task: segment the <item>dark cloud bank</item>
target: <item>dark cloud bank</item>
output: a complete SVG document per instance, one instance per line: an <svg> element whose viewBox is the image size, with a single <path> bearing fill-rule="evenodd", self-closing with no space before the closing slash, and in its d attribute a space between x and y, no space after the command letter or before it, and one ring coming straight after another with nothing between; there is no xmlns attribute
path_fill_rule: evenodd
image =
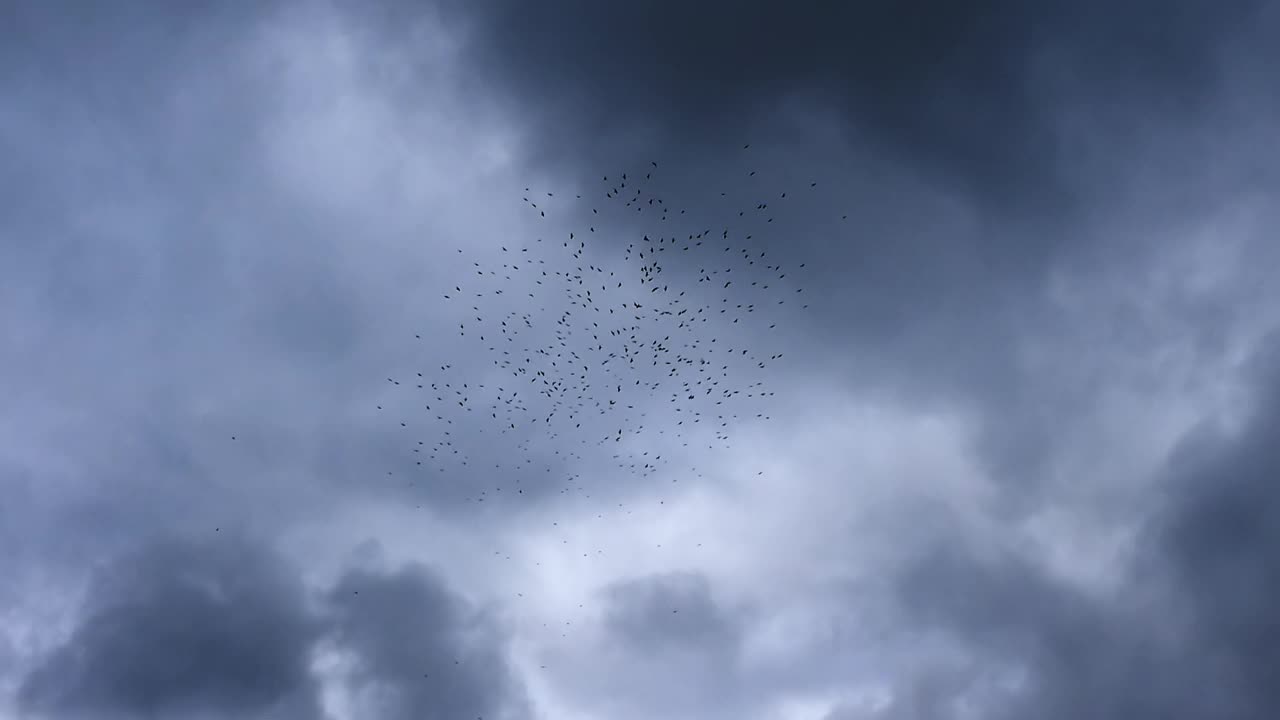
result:
<svg viewBox="0 0 1280 720"><path fill-rule="evenodd" d="M1059 116L1067 105L1092 106L1099 118L1115 113L1141 124L1160 114L1165 122L1198 122L1210 114L1223 81L1225 52L1244 38L1248 51L1267 46L1246 32L1263 14L1265 2L1143 1L1125 3L994 0L953 4L936 0L777 3L764 1L683 3L675 1L604 3L576 0L534 4L499 0L443 3L470 36L469 53L488 81L519 99L526 118L538 124L543 160L565 156L578 161L633 134L652 139L650 148L696 152L749 142L759 123L790 98L834 110L850 133L864 134L898 160L917 167L986 202L1009 208L1043 210L1087 188L1074 187L1059 173L1072 149L1057 144Z"/></svg>
<svg viewBox="0 0 1280 720"><path fill-rule="evenodd" d="M336 651L354 660L345 686L355 695L359 716L385 718L525 718L523 691L506 662L504 637L488 616L470 607L429 570L415 565L392 571L360 567L349 569L320 599L306 594L294 569L259 542L225 537L196 541L171 537L156 541L104 567L96 574L73 633L25 676L18 691L19 706L36 718L262 718L272 720L308 720L325 717L313 668L319 650Z"/></svg>

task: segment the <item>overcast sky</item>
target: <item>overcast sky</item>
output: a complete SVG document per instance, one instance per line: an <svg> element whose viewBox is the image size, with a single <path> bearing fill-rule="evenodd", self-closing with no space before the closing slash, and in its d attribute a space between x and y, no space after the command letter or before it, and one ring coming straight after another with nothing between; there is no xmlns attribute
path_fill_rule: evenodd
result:
<svg viewBox="0 0 1280 720"><path fill-rule="evenodd" d="M1027 0L814 2L425 0L167 3L17 2L0 11L0 692L0 717L65 719L910 720L1280 718L1280 484L1280 293L1278 88L1280 5L1259 0ZM707 312L679 330L686 356L744 348L718 377L741 392L702 416L647 384L575 387L590 416L557 434L532 419L554 409L532 391L518 428L451 399L548 385L485 347L519 330L524 342L588 354L583 333L566 338L561 313L667 296ZM646 240L704 234L709 245L662 255L661 278L643 287L635 255ZM577 273L616 273L591 301L546 291ZM666 320L635 308L642 343ZM476 311L453 302L476 289Z"/></svg>

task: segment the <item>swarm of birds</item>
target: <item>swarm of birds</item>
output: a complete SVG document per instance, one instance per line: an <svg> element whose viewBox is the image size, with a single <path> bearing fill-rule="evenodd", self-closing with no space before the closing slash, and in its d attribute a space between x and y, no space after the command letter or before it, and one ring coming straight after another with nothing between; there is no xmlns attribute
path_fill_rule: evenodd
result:
<svg viewBox="0 0 1280 720"><path fill-rule="evenodd" d="M737 214L747 222L677 231L686 210L673 208L653 187L659 164L651 161L641 175L625 173L601 178L601 203L576 211L587 218L586 227L518 247L498 245L496 262L471 261L467 278L457 277L438 297L458 314L456 337L413 334L428 350L449 344L468 344L489 357L489 370L436 362L407 376L386 378L389 385L417 394L410 400L376 408L394 412L415 467L438 482L460 475L462 466L492 465L499 482L491 488L465 488L468 500L480 503L519 495L573 461L608 459L625 476L652 477L672 461L662 448L698 446L730 450L734 422L743 418L770 419L765 410L751 405L774 394L766 388L763 370L784 357L782 349L761 350L750 345L785 320L788 310L807 308L796 279L804 264L789 268L771 258L746 229L773 218L769 202L754 201ZM605 234L602 211L645 213L655 230L624 241ZM523 202L543 222L555 193L539 198L526 187ZM555 478L560 493L589 492L577 473ZM478 446L468 446L462 435L489 438Z"/></svg>
<svg viewBox="0 0 1280 720"><path fill-rule="evenodd" d="M375 407L391 426L407 460L384 472L396 481L487 506L554 493L592 495L601 479L616 483L697 474L684 448L732 451L735 422L769 420L765 370L785 357L783 348L757 346L807 305L799 281L806 265L787 266L773 258L751 231L772 228L774 207L757 194L725 222L697 225L685 209L675 208L657 188L658 162L651 162L641 171L602 177L596 199L525 191L522 200L547 237L480 250L478 259L466 258L467 248L456 249L465 270L439 291L437 312L455 313L456 331L443 336L420 330L405 339L436 359L386 378L387 392ZM618 217L633 235L620 237L606 228ZM575 468L617 468L585 479ZM569 548L587 557L604 553L599 547ZM457 350L480 361L448 361ZM786 204L787 191L768 195L774 204ZM586 219L572 230L560 220ZM616 502L618 512L630 513L624 502Z"/></svg>

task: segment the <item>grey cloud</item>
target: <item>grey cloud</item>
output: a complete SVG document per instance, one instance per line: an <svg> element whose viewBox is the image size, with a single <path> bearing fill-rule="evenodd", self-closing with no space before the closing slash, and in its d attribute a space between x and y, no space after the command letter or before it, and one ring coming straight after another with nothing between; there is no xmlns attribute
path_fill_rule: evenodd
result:
<svg viewBox="0 0 1280 720"><path fill-rule="evenodd" d="M893 696L889 700L877 699L858 703L844 702L837 704L822 720L936 720L968 718L975 714L972 689L982 683L981 670L970 666L952 663L940 667L912 668L911 677L895 688ZM983 712L979 703L977 712Z"/></svg>
<svg viewBox="0 0 1280 720"><path fill-rule="evenodd" d="M673 571L640 576L611 583L598 591L602 612L585 652L553 653L547 664L555 671L558 682L571 689L587 709L605 716L625 718L659 715L672 718L724 718L748 716L753 711L752 702L758 698L744 682L740 665L741 647L749 616L730 607L706 576L696 571ZM565 631L584 632L576 626Z"/></svg>
<svg viewBox="0 0 1280 720"><path fill-rule="evenodd" d="M157 539L99 569L71 636L27 672L18 691L20 708L37 716L62 719L160 717L198 719L230 716L276 720L312 720L326 716L320 704L320 683L312 668L325 651L355 659L352 673L337 679L355 691L361 711L385 718L462 717L514 720L530 716L522 685L507 662L506 637L491 615L475 609L430 572L415 564L392 572L364 565L347 570L315 605L298 580L296 569L259 542L218 530L197 540L169 536Z"/></svg>
<svg viewBox="0 0 1280 720"><path fill-rule="evenodd" d="M1280 593L1280 490L1274 480L1280 472L1280 452L1274 440L1280 433L1280 337L1273 337L1254 362L1263 376L1257 381L1255 415L1239 436L1197 442L1177 457L1178 465L1172 471L1171 504L1152 537L1168 561L1171 574L1189 605L1196 643L1192 651L1204 660L1210 679L1221 679L1215 690L1225 695L1219 717L1259 718L1273 716L1280 708L1280 696L1271 669L1280 665L1280 627L1271 599Z"/></svg>
<svg viewBox="0 0 1280 720"><path fill-rule="evenodd" d="M1229 8L1207 1L1113 3L1052 1L955 3L937 2L803 3L784 7L768 2L665 2L601 4L580 0L535 5L496 1L445 3L468 38L470 55L498 86L522 101L528 118L542 131L544 157L590 152L584 136L606 145L646 133L662 146L691 147L750 142L754 124L789 99L800 97L834 109L854 132L865 133L905 162L932 173L988 204L1052 209L1080 191L1061 170L1071 161L1054 147L1056 103L1104 104L1131 122L1156 109L1191 115L1217 90L1216 64L1224 41L1256 17L1262 3L1238 3Z"/></svg>
<svg viewBox="0 0 1280 720"><path fill-rule="evenodd" d="M961 681L932 698L930 705L945 711L938 717L964 717L963 707L974 702L987 717L1015 718L1033 710L1043 717L1153 718L1182 716L1168 713L1188 711L1187 717L1200 717L1204 708L1173 702L1166 673L1175 667L1176 654L1153 645L1145 633L1169 632L1170 626L1140 622L1143 618L1131 609L1103 605L1046 576L1043 570L1013 557L984 562L962 550L948 549L913 567L903 590L909 597L907 604L919 621L954 632L969 666ZM896 701L887 717L911 717L912 702ZM1003 675L1010 677L1008 684L984 694L983 680ZM899 691L910 691L909 680Z"/></svg>
<svg viewBox="0 0 1280 720"><path fill-rule="evenodd" d="M100 571L89 591L83 614L71 637L25 677L18 696L25 709L58 718L153 717L205 717L211 714L269 718L318 718L309 666L311 646L319 628L306 614L302 589L290 568L255 544L243 540L223 539L207 543L173 540L152 544Z"/></svg>
<svg viewBox="0 0 1280 720"><path fill-rule="evenodd" d="M732 616L718 602L706 577L693 572L678 572L624 581L611 585L605 590L606 604L605 628L619 641L641 652L661 655L666 650L691 650L718 658L717 662L730 662L740 639L740 618Z"/></svg>
<svg viewBox="0 0 1280 720"><path fill-rule="evenodd" d="M1259 408L1247 427L1237 437L1206 429L1193 432L1171 458L1164 483L1165 499L1149 512L1140 547L1122 596L1097 598L1056 579L1032 562L1016 557L982 557L956 543L911 563L899 587L910 617L954 636L976 669L970 680L944 697L950 704L980 690L981 679L1003 672L1023 673L1023 681L979 698L986 717L1105 718L1226 718L1252 720L1275 716L1280 700L1270 676L1280 659L1274 612L1269 603L1280 583L1275 561L1280 551L1280 537L1274 517L1280 494L1271 480L1280 469L1274 442L1280 420L1274 353L1266 354L1272 364L1257 384ZM963 717L959 711L930 717ZM917 717L909 713L887 717Z"/></svg>
<svg viewBox="0 0 1280 720"><path fill-rule="evenodd" d="M447 588L439 577L422 566L412 565L390 573L373 570L354 570L344 575L329 594L333 640L357 657L352 686L371 698L364 712L390 720L416 718L484 718L490 720L529 718L529 708L520 682L506 660L504 637L493 619Z"/></svg>

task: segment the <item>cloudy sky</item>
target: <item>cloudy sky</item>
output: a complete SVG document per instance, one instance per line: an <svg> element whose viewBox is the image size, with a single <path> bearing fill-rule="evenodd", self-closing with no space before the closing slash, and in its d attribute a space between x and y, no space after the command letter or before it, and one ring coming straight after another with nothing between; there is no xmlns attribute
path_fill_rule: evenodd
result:
<svg viewBox="0 0 1280 720"><path fill-rule="evenodd" d="M1277 142L1280 6L1258 0L741 2L433 0L160 3L6 2L0 30L0 717L66 719L810 720L1271 718L1279 716L1280 466L1280 263ZM761 390L718 429L693 436L665 397L619 386L618 397L647 421L615 452L653 464L641 473L578 435L499 430L458 410L445 447L422 467L406 432L434 447L446 437L409 389L417 372L436 383L523 384L460 328L471 315L441 297L477 267L500 269L515 250L572 271L550 247L574 231L592 242L573 262L623 275L628 244L723 229L738 245L769 254L732 289L699 282L703 261L670 252L660 281L688 291L687 306L741 303L769 260L791 269L767 318L709 312L695 332L771 361L732 367L732 381ZM505 269L506 296L485 296L486 323L530 313L527 338L555 341L560 305L523 300L536 275ZM668 219L621 205L614 189L623 172L665 203Z"/></svg>

